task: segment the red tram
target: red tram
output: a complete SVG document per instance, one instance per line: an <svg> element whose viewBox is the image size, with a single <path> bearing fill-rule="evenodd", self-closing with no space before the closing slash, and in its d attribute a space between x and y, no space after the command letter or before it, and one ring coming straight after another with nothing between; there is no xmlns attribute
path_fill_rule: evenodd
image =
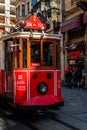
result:
<svg viewBox="0 0 87 130"><path fill-rule="evenodd" d="M42 23L37 25L34 22L31 27L31 25L30 21L28 21L23 30L23 25L22 27L22 31L17 31L2 37L0 40L0 96L6 99L7 102L16 106L20 108L27 108L31 110L42 110L57 109L62 106L63 106L64 102L64 100L61 96L61 81L60 74L61 76L60 63L60 36L56 34L49 34L44 32L40 30L41 25L44 25ZM37 29L38 31L35 30Z"/></svg>

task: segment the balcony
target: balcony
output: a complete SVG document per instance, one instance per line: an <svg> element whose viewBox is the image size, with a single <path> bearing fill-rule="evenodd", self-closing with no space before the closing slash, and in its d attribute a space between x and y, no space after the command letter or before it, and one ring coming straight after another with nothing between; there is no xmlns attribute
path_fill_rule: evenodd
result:
<svg viewBox="0 0 87 130"><path fill-rule="evenodd" d="M82 10L87 11L87 0L76 0L77 6L81 8Z"/></svg>
<svg viewBox="0 0 87 130"><path fill-rule="evenodd" d="M5 8L4 4L0 4L0 14L4 14L5 12Z"/></svg>
<svg viewBox="0 0 87 130"><path fill-rule="evenodd" d="M12 15L16 15L16 10L15 6L10 6L10 14Z"/></svg>
<svg viewBox="0 0 87 130"><path fill-rule="evenodd" d="M16 5L21 2L25 2L27 0L15 0L15 5Z"/></svg>

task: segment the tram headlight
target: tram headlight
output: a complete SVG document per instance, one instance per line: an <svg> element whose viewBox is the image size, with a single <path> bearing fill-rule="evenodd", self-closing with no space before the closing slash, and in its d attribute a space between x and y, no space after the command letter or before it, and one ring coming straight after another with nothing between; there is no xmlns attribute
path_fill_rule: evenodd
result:
<svg viewBox="0 0 87 130"><path fill-rule="evenodd" d="M37 78L37 74L35 74L37 73L33 74L33 78L36 79Z"/></svg>
<svg viewBox="0 0 87 130"><path fill-rule="evenodd" d="M50 73L48 73L47 76L48 79L52 78L52 74Z"/></svg>
<svg viewBox="0 0 87 130"><path fill-rule="evenodd" d="M46 94L48 90L48 85L46 83L42 82L38 84L37 89L38 93L41 94Z"/></svg>

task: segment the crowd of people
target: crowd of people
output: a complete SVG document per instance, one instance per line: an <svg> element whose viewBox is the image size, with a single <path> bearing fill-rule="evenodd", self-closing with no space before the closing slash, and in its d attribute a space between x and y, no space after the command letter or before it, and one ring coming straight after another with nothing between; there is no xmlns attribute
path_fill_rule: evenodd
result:
<svg viewBox="0 0 87 130"><path fill-rule="evenodd" d="M83 89L85 84L84 83L84 78L82 74L82 69L79 67L75 67L75 68L73 71L69 66L65 71L65 80L66 86L68 86L70 88L79 89L77 90L82 89Z"/></svg>

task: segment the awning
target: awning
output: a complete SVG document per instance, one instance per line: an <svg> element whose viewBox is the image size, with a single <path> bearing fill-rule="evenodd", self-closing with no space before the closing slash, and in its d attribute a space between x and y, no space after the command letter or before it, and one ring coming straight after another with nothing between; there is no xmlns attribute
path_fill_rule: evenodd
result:
<svg viewBox="0 0 87 130"><path fill-rule="evenodd" d="M81 14L69 20L62 24L61 29L61 33L63 33L76 28L80 27L82 24L82 18L83 14Z"/></svg>
<svg viewBox="0 0 87 130"><path fill-rule="evenodd" d="M83 23L86 24L87 24L87 11L86 11L83 16Z"/></svg>
<svg viewBox="0 0 87 130"><path fill-rule="evenodd" d="M68 47L73 50L73 49L77 49L75 48L79 45L75 43L72 44Z"/></svg>

